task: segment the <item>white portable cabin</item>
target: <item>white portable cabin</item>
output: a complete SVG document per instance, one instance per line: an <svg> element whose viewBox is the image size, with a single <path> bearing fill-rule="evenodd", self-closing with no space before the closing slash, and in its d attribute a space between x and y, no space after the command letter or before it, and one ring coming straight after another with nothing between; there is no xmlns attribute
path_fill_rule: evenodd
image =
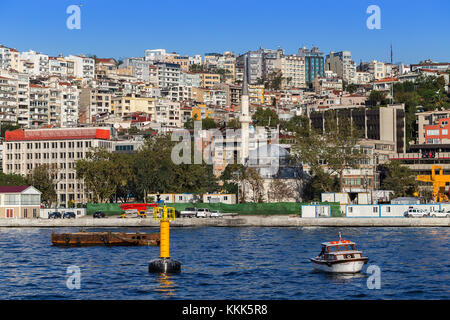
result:
<svg viewBox="0 0 450 320"><path fill-rule="evenodd" d="M337 202L341 204L349 204L350 200L349 199L348 193L322 193L321 196L321 202Z"/></svg>
<svg viewBox="0 0 450 320"><path fill-rule="evenodd" d="M331 206L329 205L322 205L324 204L316 205L313 204L309 205L302 205L301 208L301 217L304 218L313 218L326 217L330 217L331 215Z"/></svg>
<svg viewBox="0 0 450 320"><path fill-rule="evenodd" d="M404 213L410 208L415 208L430 211L436 211L440 210L440 204L381 204L377 205L350 205L346 206L345 215L347 217L359 217L357 218L365 217L369 218L384 217L404 217Z"/></svg>

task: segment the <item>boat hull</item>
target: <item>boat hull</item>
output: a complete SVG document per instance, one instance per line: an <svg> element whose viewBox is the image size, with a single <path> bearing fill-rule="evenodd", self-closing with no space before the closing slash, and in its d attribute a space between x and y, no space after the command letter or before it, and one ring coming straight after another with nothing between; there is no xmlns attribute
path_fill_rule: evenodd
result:
<svg viewBox="0 0 450 320"><path fill-rule="evenodd" d="M311 260L315 269L325 272L334 273L357 273L361 272L363 265L368 261L365 259L356 260L350 261L344 261L336 263L328 263L321 261L316 260L311 258Z"/></svg>

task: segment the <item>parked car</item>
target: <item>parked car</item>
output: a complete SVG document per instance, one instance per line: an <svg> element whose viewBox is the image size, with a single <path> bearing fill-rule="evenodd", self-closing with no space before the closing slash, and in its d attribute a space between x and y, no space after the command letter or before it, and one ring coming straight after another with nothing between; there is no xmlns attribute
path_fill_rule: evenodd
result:
<svg viewBox="0 0 450 320"><path fill-rule="evenodd" d="M197 212L196 208L190 207L188 208L186 208L180 212L180 216L183 217L187 217L191 218L196 216Z"/></svg>
<svg viewBox="0 0 450 320"><path fill-rule="evenodd" d="M62 216L60 212L50 212L48 215L48 219L51 219L62 218Z"/></svg>
<svg viewBox="0 0 450 320"><path fill-rule="evenodd" d="M105 216L106 216L104 212L98 211L93 214L93 218L105 218Z"/></svg>
<svg viewBox="0 0 450 320"><path fill-rule="evenodd" d="M61 217L64 219L68 218L68 219L72 218L76 218L76 214L73 212L64 212L63 216Z"/></svg>
<svg viewBox="0 0 450 320"><path fill-rule="evenodd" d="M440 210L431 212L431 217L448 217L446 218L450 217L450 212L446 211L443 209Z"/></svg>
<svg viewBox="0 0 450 320"><path fill-rule="evenodd" d="M215 211L211 211L211 215L209 215L213 218L219 217L223 217L223 215L220 211L216 210Z"/></svg>
<svg viewBox="0 0 450 320"><path fill-rule="evenodd" d="M407 212L405 212L404 216L407 217L429 217L430 215L430 213L424 210L415 208L409 208Z"/></svg>
<svg viewBox="0 0 450 320"><path fill-rule="evenodd" d="M197 212L196 216L199 218L206 218L211 216L211 213L209 209L205 208L197 208Z"/></svg>

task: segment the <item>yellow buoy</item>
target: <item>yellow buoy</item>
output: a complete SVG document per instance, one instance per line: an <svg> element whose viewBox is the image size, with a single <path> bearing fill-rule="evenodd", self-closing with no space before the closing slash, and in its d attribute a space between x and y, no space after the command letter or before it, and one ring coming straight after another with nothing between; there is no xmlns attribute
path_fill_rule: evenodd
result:
<svg viewBox="0 0 450 320"><path fill-rule="evenodd" d="M170 221L175 220L175 209L171 207L155 207L153 211L154 215L154 218L160 221L160 258L150 261L149 266L149 272L164 273L177 273L181 271L181 263L170 259Z"/></svg>

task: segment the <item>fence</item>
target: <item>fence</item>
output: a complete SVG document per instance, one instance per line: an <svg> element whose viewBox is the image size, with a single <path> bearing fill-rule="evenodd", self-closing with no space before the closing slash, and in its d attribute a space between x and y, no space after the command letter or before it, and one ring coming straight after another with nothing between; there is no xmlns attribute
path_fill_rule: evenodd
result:
<svg viewBox="0 0 450 320"><path fill-rule="evenodd" d="M200 208L207 208L212 211L217 210L223 213L234 213L242 215L290 215L295 214L299 215L301 211L301 203L283 202L278 203L249 203L235 204L213 203L166 203L167 206L174 207L175 210L182 211L189 207ZM97 204L89 203L87 205L87 214L90 215L97 211L101 211L108 215L118 215L124 212L120 207L120 204L112 203Z"/></svg>

